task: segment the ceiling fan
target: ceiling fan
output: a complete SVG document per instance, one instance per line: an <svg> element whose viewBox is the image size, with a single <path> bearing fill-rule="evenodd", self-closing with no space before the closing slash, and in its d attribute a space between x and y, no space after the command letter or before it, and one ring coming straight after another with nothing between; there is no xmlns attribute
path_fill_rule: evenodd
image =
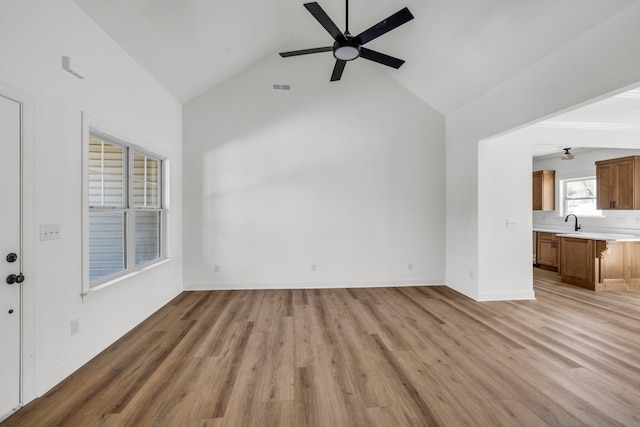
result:
<svg viewBox="0 0 640 427"><path fill-rule="evenodd" d="M346 0L346 28L343 34L317 2L305 3L304 6L335 40L332 46L284 52L279 53L282 57L286 57L333 51L336 61L330 81L340 80L347 62L361 57L385 65L398 69L406 61L363 47L363 45L384 34L404 24L414 18L408 8L404 8L354 37L349 33L348 22L348 0Z"/></svg>

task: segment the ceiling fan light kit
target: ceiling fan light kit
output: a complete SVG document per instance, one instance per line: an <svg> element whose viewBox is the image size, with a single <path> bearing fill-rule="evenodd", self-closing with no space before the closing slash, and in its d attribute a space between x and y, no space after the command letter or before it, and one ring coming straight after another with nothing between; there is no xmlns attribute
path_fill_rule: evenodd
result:
<svg viewBox="0 0 640 427"><path fill-rule="evenodd" d="M408 8L404 8L354 37L349 33L348 22L348 0L346 0L346 28L343 34L317 2L305 3L304 6L335 40L332 46L284 52L280 53L281 57L295 56L332 51L336 61L330 81L340 80L346 63L361 57L397 69L406 61L366 48L363 45L388 32L406 23L414 18Z"/></svg>
<svg viewBox="0 0 640 427"><path fill-rule="evenodd" d="M334 44L333 54L336 59L341 60L348 61L353 60L360 56L360 46L355 43L344 44L340 45L337 41ZM353 39L349 40L346 41L351 43Z"/></svg>

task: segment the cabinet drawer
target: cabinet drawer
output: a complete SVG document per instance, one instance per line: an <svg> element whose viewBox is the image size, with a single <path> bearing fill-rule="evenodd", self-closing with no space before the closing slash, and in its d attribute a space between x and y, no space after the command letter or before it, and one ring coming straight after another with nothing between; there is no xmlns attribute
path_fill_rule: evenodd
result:
<svg viewBox="0 0 640 427"><path fill-rule="evenodd" d="M556 233L544 232L538 232L538 239L549 240L555 240L556 238Z"/></svg>

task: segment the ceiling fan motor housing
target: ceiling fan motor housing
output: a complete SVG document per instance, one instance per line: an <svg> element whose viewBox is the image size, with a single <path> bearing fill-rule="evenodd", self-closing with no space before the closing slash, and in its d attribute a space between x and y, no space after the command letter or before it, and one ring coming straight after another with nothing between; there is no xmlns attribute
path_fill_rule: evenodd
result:
<svg viewBox="0 0 640 427"><path fill-rule="evenodd" d="M339 60L350 61L355 59L360 56L360 43L358 38L345 34L345 40L340 41L336 40L333 46L333 54L335 58Z"/></svg>

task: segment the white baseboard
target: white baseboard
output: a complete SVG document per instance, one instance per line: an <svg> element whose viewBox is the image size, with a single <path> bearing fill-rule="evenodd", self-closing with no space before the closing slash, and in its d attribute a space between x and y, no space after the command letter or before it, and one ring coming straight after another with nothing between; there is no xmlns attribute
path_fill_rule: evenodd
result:
<svg viewBox="0 0 640 427"><path fill-rule="evenodd" d="M398 279L391 280L357 281L349 280L306 282L289 282L279 281L249 282L231 281L225 282L199 283L185 284L184 291L228 290L247 290L270 289L301 289L346 288L394 287L421 286L430 286L443 285L444 279L435 279L423 278L421 279L406 280Z"/></svg>
<svg viewBox="0 0 640 427"><path fill-rule="evenodd" d="M522 292L489 293L483 294L482 293L478 295L478 301L496 301L519 300L535 300L535 294L533 290L530 291Z"/></svg>
<svg viewBox="0 0 640 427"><path fill-rule="evenodd" d="M445 283L445 286L475 301L483 302L494 301L528 300L536 300L533 289L529 291L511 292L480 293L476 294L477 289L469 290L459 289L453 286L449 283Z"/></svg>

